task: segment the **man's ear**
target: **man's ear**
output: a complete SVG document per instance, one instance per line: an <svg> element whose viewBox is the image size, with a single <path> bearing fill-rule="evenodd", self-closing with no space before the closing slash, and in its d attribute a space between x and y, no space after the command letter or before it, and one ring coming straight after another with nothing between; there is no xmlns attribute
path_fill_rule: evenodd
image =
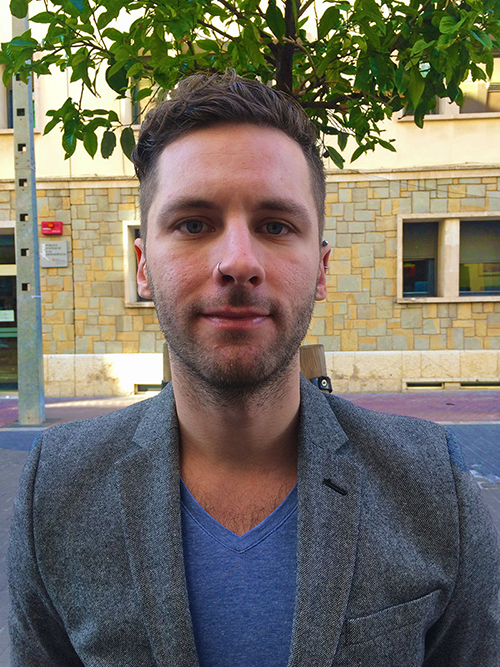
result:
<svg viewBox="0 0 500 667"><path fill-rule="evenodd" d="M321 246L320 258L319 273L317 285L316 290L315 300L320 301L326 299L327 294L326 289L326 274L328 265L328 261L331 250L330 245Z"/></svg>
<svg viewBox="0 0 500 667"><path fill-rule="evenodd" d="M137 256L138 264L137 276L138 294L143 298L148 299L152 299L152 294L147 273L146 263L146 259L143 240L139 238L134 241L135 251Z"/></svg>

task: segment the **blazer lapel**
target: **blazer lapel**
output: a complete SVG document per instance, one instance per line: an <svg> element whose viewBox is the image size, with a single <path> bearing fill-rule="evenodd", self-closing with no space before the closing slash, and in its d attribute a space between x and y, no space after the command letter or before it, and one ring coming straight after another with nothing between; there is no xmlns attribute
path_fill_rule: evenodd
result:
<svg viewBox="0 0 500 667"><path fill-rule="evenodd" d="M174 665L178 667L196 667L198 663L189 608L183 558L179 495L178 429L172 390L170 385L151 403L134 436L138 449L115 464L119 483L122 517L130 565L137 593L142 609L142 617L148 633L155 661L159 665Z"/></svg>
<svg viewBox="0 0 500 667"><path fill-rule="evenodd" d="M301 430L299 440L298 481L298 540L296 600L290 656L288 667L302 667L307 664L316 667L330 667L334 659L343 625L354 570L360 507L360 472L358 466L345 458L347 437L337 420L327 399L307 381L301 379Z"/></svg>

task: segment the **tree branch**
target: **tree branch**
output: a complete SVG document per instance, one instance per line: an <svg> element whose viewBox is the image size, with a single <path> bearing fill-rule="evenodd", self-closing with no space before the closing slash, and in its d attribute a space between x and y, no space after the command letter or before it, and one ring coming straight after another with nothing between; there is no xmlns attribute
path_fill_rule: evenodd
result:
<svg viewBox="0 0 500 667"><path fill-rule="evenodd" d="M234 37L214 26L203 21L199 19L198 19L197 23L202 26L207 28L217 33L226 39L230 41L231 41Z"/></svg>
<svg viewBox="0 0 500 667"><path fill-rule="evenodd" d="M301 17L304 13L315 1L316 0L307 0L303 6L299 8L298 9L298 14L297 12L298 17Z"/></svg>
<svg viewBox="0 0 500 667"><path fill-rule="evenodd" d="M247 17L242 13L237 10L231 3L226 0L218 0L223 6L240 19L247 19Z"/></svg>
<svg viewBox="0 0 500 667"><path fill-rule="evenodd" d="M296 49L301 51L306 54L308 60L315 75L318 80L320 79L316 69L315 64L310 54L306 48L295 39L290 39L284 36L283 41L293 44Z"/></svg>

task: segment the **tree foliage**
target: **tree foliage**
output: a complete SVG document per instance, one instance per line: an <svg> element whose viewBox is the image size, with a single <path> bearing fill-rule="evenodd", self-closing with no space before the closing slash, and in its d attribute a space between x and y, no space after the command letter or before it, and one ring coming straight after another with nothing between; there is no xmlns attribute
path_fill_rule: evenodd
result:
<svg viewBox="0 0 500 667"><path fill-rule="evenodd" d="M434 109L437 97L462 103L461 83L467 78L484 81L493 71L493 49L500 46L500 0L324 0L320 15L315 0L107 0L45 0L45 10L31 16L31 21L46 26L45 36L39 41L28 31L0 47L0 64L4 64L4 83L17 73L25 80L30 72L47 76L54 67L71 72L70 79L99 97L97 73L104 70L107 84L119 98L134 95L152 105L174 87L179 78L200 71L222 71L230 67L243 76L256 78L296 97L323 135L336 135L338 150L329 145L328 152L337 166L343 166L342 153L350 137L357 145L353 159L379 145L394 151L392 143L383 139L379 123L404 107L412 111L416 124L422 127L425 115ZM50 111L45 133L61 125L63 146L68 158L81 140L90 156L97 152L99 140L101 155L109 157L117 144L115 132L120 132L120 145L129 156L134 142L131 127L124 127L113 110L83 108L82 99L67 99L60 108ZM21 18L28 12L30 0L10 0L11 13ZM305 29L307 17L315 23L312 37Z"/></svg>

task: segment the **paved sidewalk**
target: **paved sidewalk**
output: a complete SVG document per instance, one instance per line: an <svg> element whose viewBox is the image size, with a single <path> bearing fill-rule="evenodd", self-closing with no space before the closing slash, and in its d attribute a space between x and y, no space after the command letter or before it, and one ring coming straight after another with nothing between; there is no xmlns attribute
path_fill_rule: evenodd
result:
<svg viewBox="0 0 500 667"><path fill-rule="evenodd" d="M367 408L390 413L414 416L450 424L462 447L466 462L481 488L497 529L500 534L500 392L447 392L391 394L368 394L344 395L348 400ZM0 398L0 667L10 667L7 625L8 603L5 567L8 534L13 498L16 492L22 467L33 440L46 428L58 423L104 414L144 399L144 395L131 397L76 399L48 399L46 407L48 421L44 425L32 427L21 427L16 425L17 413L17 400L13 398Z"/></svg>

